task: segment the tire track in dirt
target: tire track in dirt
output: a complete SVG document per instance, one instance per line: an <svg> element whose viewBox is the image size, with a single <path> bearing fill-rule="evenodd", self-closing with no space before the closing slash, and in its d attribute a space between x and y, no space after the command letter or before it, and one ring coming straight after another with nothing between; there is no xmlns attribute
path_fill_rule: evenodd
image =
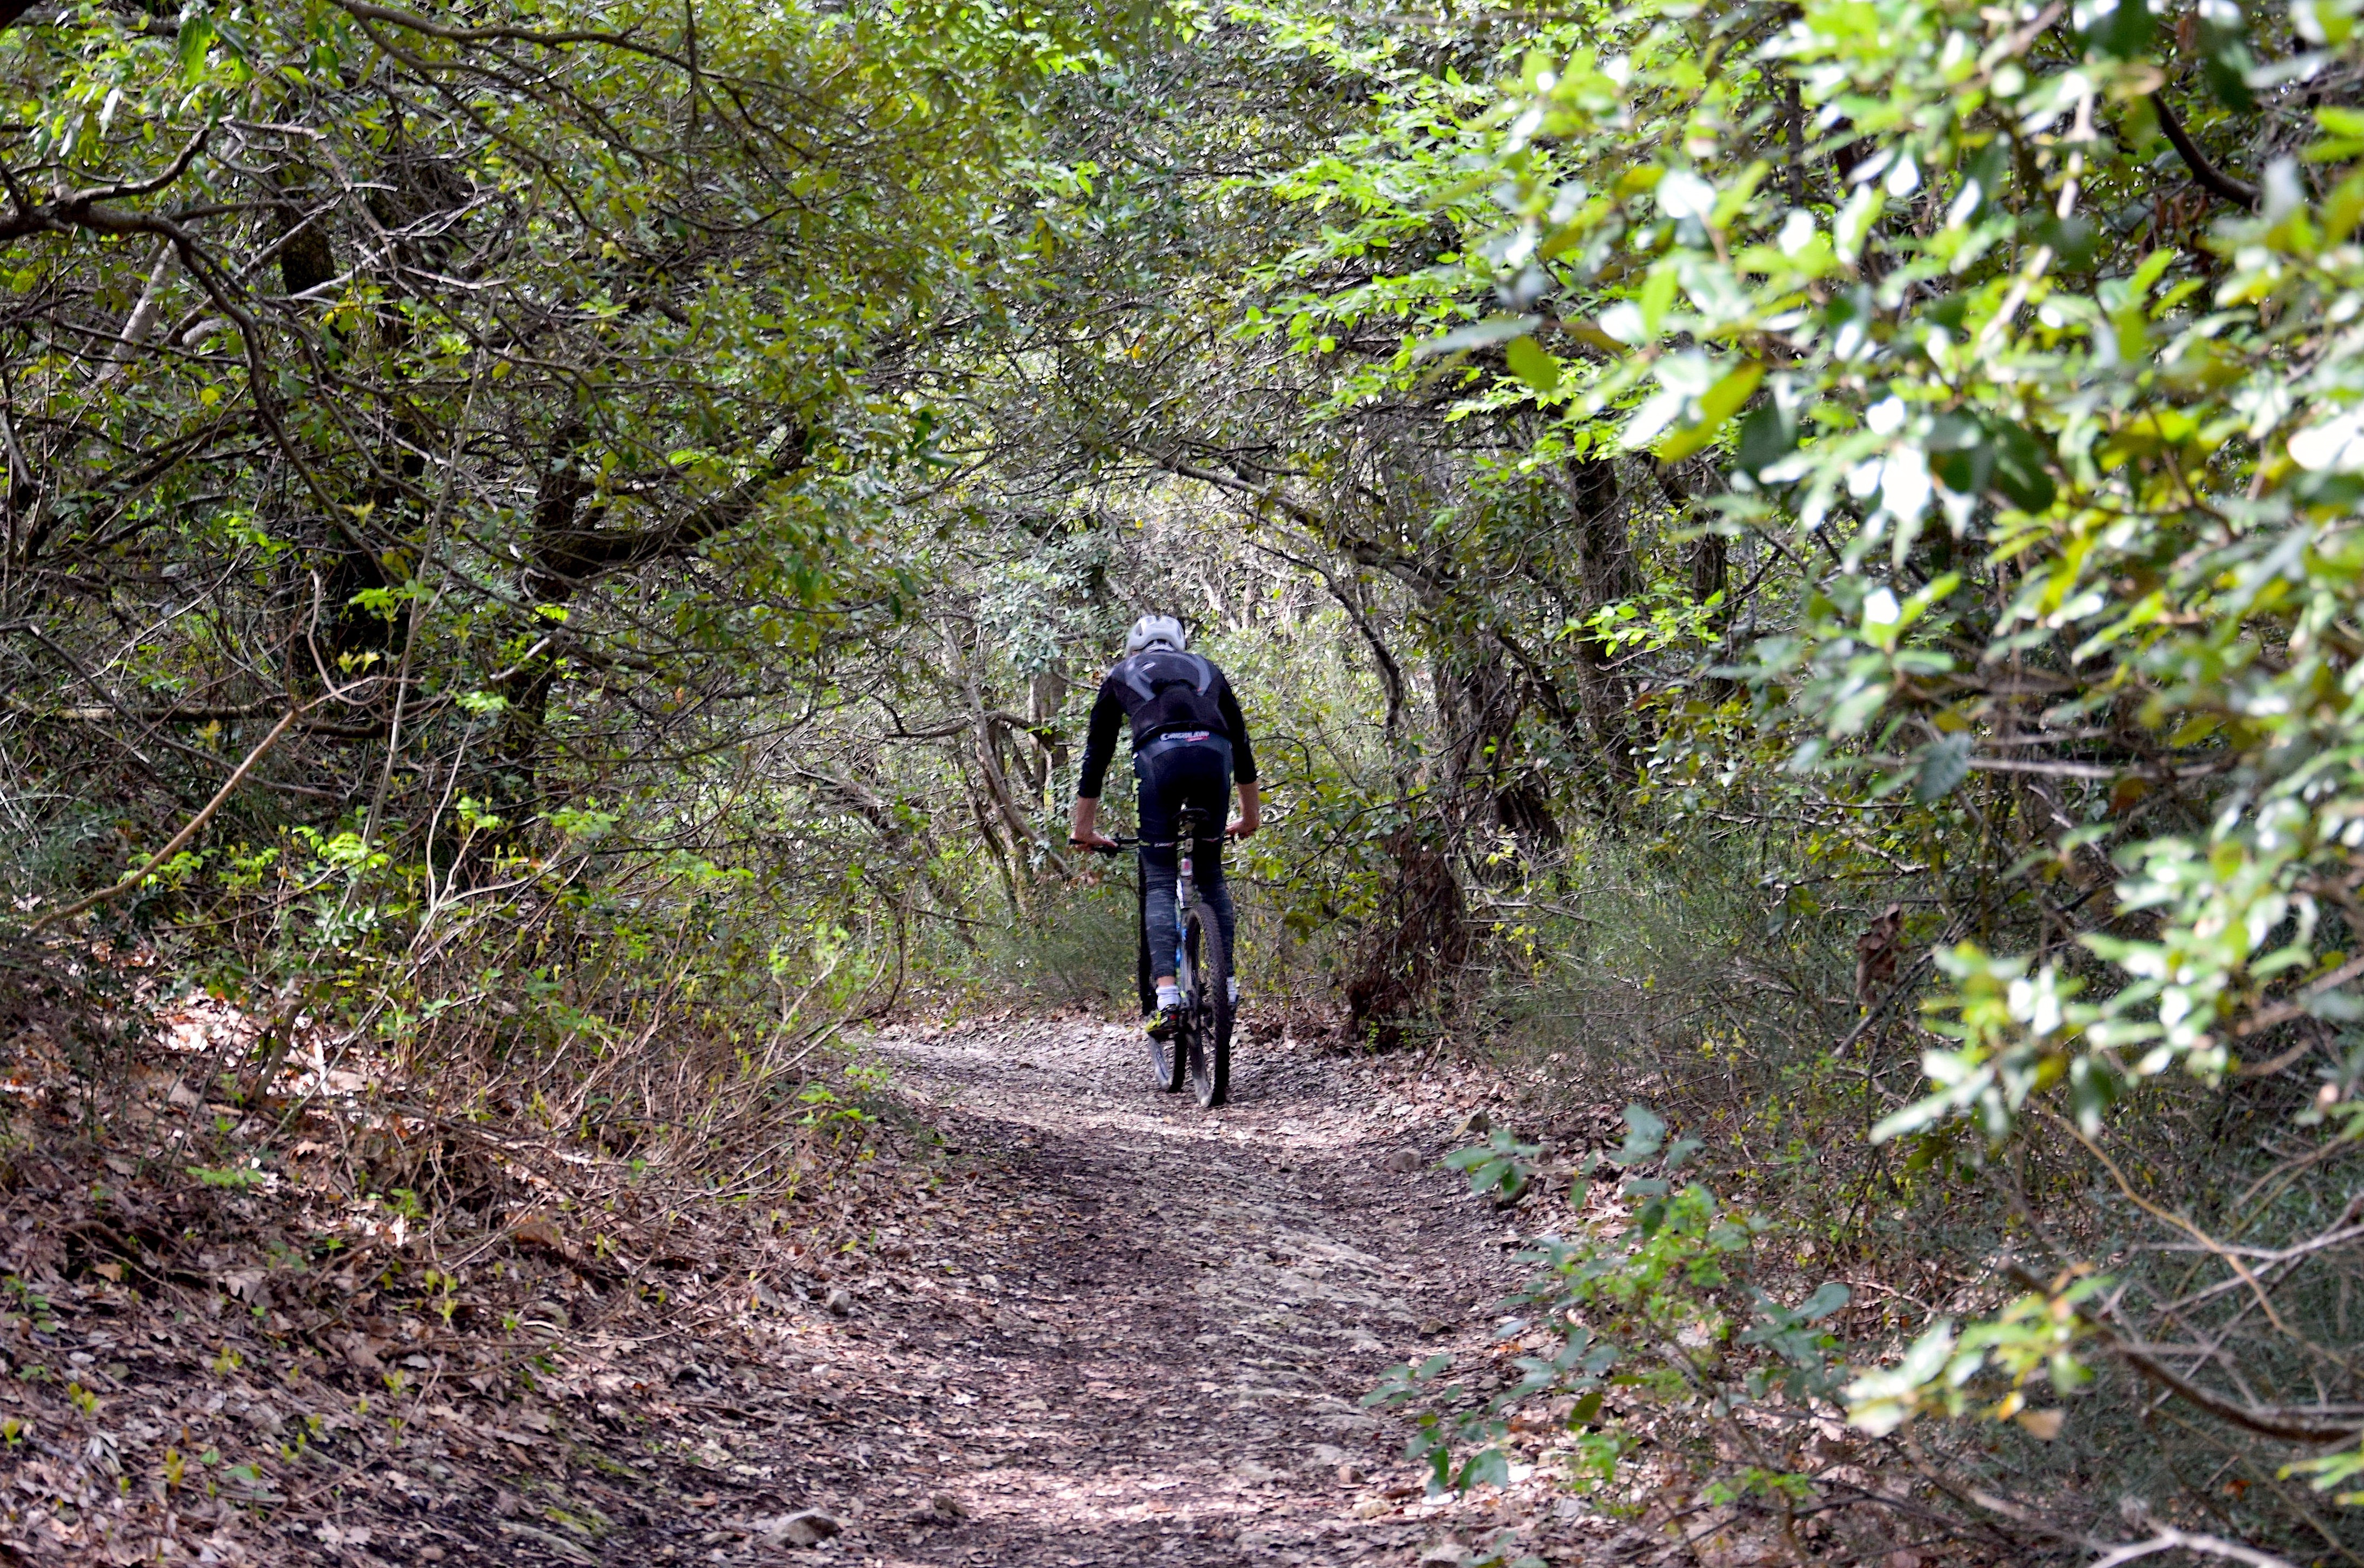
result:
<svg viewBox="0 0 2364 1568"><path fill-rule="evenodd" d="M1489 1309L1513 1274L1500 1218L1436 1167L1455 1107L1434 1097L1412 1106L1376 1066L1282 1042L1236 1051L1233 1104L1210 1113L1154 1088L1133 1029L1093 1021L1029 1021L963 1029L886 1030L875 1044L919 1109L983 1173L962 1223L919 1238L907 1268L924 1283L897 1299L860 1306L834 1355L867 1396L842 1408L836 1443L859 1442L839 1490L852 1528L833 1547L882 1568L980 1563L1069 1568L1103 1564L1362 1564L1433 1561L1444 1520L1407 1516L1400 1431L1358 1405L1387 1365L1484 1337ZM1387 1157L1411 1148L1423 1158L1412 1172L1389 1171ZM817 1442L798 1468L828 1466Z"/></svg>

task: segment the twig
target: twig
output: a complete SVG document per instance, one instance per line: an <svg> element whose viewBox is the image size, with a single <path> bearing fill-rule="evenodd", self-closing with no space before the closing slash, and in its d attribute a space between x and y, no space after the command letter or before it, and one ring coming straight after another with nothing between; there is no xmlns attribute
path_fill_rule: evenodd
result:
<svg viewBox="0 0 2364 1568"><path fill-rule="evenodd" d="M2107 1351L2162 1387L2201 1409L2237 1428L2265 1437L2318 1445L2351 1441L2364 1429L2364 1423L2324 1424L2308 1418L2311 1412L2283 1408L2255 1408L2217 1395L2167 1367L2145 1346L2124 1339L2099 1315L2080 1314ZM2049 1286L2015 1263L2005 1267L2004 1274L2024 1289L2048 1293Z"/></svg>
<svg viewBox="0 0 2364 1568"><path fill-rule="evenodd" d="M1953 937L1950 931L1947 937L1924 952L1878 1003L1867 1012L1835 1048L1834 1054L1843 1057L1868 1030L1917 982L1921 975L1934 962L1936 947Z"/></svg>
<svg viewBox="0 0 2364 1568"><path fill-rule="evenodd" d="M255 764L293 724L302 709L292 706L229 775L215 796L171 840L139 869L111 886L90 895L70 906L50 911L33 923L29 932L35 933L58 921L72 917L140 885L156 869L169 861L197 833L237 788Z"/></svg>
<svg viewBox="0 0 2364 1568"><path fill-rule="evenodd" d="M2197 1534L2164 1527L2150 1540L2110 1547L2104 1555L2095 1560L2088 1568L2113 1568L2168 1551L2183 1550L2225 1558L2258 1568L2294 1568L2286 1560L2238 1542L2206 1534Z"/></svg>
<svg viewBox="0 0 2364 1568"><path fill-rule="evenodd" d="M2106 1170L2124 1197L2160 1222L2185 1233L2202 1248L2225 1262L2250 1288L2258 1307L2278 1331L2303 1345L2308 1342L2292 1331L2277 1313L2267 1292L2245 1263L2193 1222L2154 1205L2136 1193L2115 1162L2080 1128L2046 1107L2039 1107L2040 1113L2077 1141Z"/></svg>
<svg viewBox="0 0 2364 1568"><path fill-rule="evenodd" d="M2233 1032L2236 1038L2243 1039L2305 1015L2309 1002L2364 974L2364 956L2352 960L2306 986L2297 997L2266 1008L2236 1026ZM2278 1065L2287 1065L2285 1058L2276 1058Z"/></svg>

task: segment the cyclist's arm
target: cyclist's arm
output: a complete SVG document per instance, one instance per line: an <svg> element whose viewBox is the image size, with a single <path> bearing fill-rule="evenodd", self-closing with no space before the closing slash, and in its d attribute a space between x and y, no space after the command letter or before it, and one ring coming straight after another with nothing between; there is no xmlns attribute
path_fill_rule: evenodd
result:
<svg viewBox="0 0 2364 1568"><path fill-rule="evenodd" d="M1257 783L1258 772L1246 724L1235 695L1227 679L1219 681L1216 695L1219 713L1224 724L1232 748L1234 777L1242 786L1252 786ZM1243 793L1243 803L1244 808L1247 797Z"/></svg>
<svg viewBox="0 0 2364 1568"><path fill-rule="evenodd" d="M1125 716L1121 702L1112 691L1110 683L1104 681L1091 711L1077 785L1078 806L1087 798L1096 804L1102 792L1108 769L1111 762L1118 736Z"/></svg>
<svg viewBox="0 0 2364 1568"><path fill-rule="evenodd" d="M1070 842L1104 845L1110 842L1096 831L1097 810L1123 715L1121 704L1104 682L1091 713L1071 824Z"/></svg>
<svg viewBox="0 0 2364 1568"><path fill-rule="evenodd" d="M1256 763L1243 715L1227 678L1219 682L1215 698L1231 743L1241 815L1229 826L1230 836L1243 840L1257 831L1261 826L1260 797Z"/></svg>

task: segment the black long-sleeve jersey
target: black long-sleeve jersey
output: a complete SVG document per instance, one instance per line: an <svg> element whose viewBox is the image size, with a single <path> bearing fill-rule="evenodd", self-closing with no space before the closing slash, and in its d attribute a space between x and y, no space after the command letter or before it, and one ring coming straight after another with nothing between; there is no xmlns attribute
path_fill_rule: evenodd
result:
<svg viewBox="0 0 2364 1568"><path fill-rule="evenodd" d="M1121 661L1104 678L1092 709L1077 793L1080 797L1099 797L1113 754L1121 721L1130 719L1134 751L1164 734L1201 729L1230 741L1235 782L1253 784L1257 777L1253 750L1241 709L1225 676L1211 662L1198 654L1152 649Z"/></svg>

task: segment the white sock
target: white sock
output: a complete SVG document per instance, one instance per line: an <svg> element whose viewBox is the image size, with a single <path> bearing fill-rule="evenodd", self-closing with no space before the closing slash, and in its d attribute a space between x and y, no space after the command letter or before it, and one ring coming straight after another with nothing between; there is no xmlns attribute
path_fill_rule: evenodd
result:
<svg viewBox="0 0 2364 1568"><path fill-rule="evenodd" d="M1233 1004L1237 1003L1240 998L1241 992L1239 983L1235 977L1232 977L1227 980L1229 1000Z"/></svg>
<svg viewBox="0 0 2364 1568"><path fill-rule="evenodd" d="M1157 986L1157 1004L1160 1009L1167 1009L1178 1007L1181 1002L1181 995L1177 985L1169 984Z"/></svg>

